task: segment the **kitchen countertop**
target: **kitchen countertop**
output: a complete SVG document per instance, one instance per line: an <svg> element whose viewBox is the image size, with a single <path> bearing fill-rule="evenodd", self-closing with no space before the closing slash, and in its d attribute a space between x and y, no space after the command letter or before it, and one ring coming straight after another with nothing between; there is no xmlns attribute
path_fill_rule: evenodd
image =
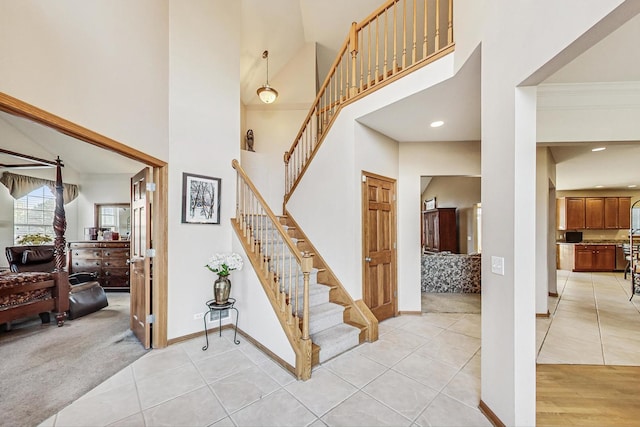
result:
<svg viewBox="0 0 640 427"><path fill-rule="evenodd" d="M628 240L584 240L582 241L577 243L573 243L562 241L558 241L555 243L560 244L566 244L573 245L577 244L586 245L621 245L625 243L628 243Z"/></svg>

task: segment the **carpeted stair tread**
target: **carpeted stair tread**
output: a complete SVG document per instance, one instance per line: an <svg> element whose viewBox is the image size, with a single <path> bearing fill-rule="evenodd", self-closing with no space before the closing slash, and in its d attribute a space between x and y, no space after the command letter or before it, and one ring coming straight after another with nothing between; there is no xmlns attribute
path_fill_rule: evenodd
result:
<svg viewBox="0 0 640 427"><path fill-rule="evenodd" d="M314 334L339 324L343 323L343 318L344 306L334 303L329 302L317 305L316 305L309 308L309 333Z"/></svg>
<svg viewBox="0 0 640 427"><path fill-rule="evenodd" d="M312 341L320 347L319 361L321 363L334 357L358 345L359 343L359 335L360 331L358 328L342 323L339 324L312 335Z"/></svg>

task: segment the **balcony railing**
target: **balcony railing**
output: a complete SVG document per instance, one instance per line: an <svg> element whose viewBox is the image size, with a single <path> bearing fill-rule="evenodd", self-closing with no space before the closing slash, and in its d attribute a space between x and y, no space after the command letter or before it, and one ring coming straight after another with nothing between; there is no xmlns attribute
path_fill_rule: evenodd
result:
<svg viewBox="0 0 640 427"><path fill-rule="evenodd" d="M354 22L305 120L290 149L284 154L285 170L285 205L300 180L341 108L351 102L437 59L453 50L453 0L390 0L358 24Z"/></svg>

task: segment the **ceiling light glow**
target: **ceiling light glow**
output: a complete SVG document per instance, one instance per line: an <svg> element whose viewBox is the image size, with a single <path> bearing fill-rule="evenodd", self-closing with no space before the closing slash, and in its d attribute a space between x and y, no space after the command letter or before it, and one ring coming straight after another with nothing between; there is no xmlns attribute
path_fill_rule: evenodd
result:
<svg viewBox="0 0 640 427"><path fill-rule="evenodd" d="M627 186L630 188L634 188L638 186L634 184L633 184Z"/></svg>
<svg viewBox="0 0 640 427"><path fill-rule="evenodd" d="M596 185L595 188L602 188L605 186L601 185Z"/></svg>
<svg viewBox="0 0 640 427"><path fill-rule="evenodd" d="M432 124L429 125L434 128L439 127L445 124L444 123L444 122L440 120L430 123Z"/></svg>
<svg viewBox="0 0 640 427"><path fill-rule="evenodd" d="M594 148L590 151L594 152L597 152L602 151L606 149L606 147L596 147L598 148Z"/></svg>

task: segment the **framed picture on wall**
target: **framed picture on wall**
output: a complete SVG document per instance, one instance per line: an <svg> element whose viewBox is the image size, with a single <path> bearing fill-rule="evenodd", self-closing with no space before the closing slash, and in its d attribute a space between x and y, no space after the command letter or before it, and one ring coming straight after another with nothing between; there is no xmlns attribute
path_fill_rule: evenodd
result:
<svg viewBox="0 0 640 427"><path fill-rule="evenodd" d="M182 223L213 224L220 224L220 201L221 179L188 173L183 173L182 215Z"/></svg>
<svg viewBox="0 0 640 427"><path fill-rule="evenodd" d="M431 210L436 208L436 199L434 196L434 198L427 200L424 201L424 210Z"/></svg>

